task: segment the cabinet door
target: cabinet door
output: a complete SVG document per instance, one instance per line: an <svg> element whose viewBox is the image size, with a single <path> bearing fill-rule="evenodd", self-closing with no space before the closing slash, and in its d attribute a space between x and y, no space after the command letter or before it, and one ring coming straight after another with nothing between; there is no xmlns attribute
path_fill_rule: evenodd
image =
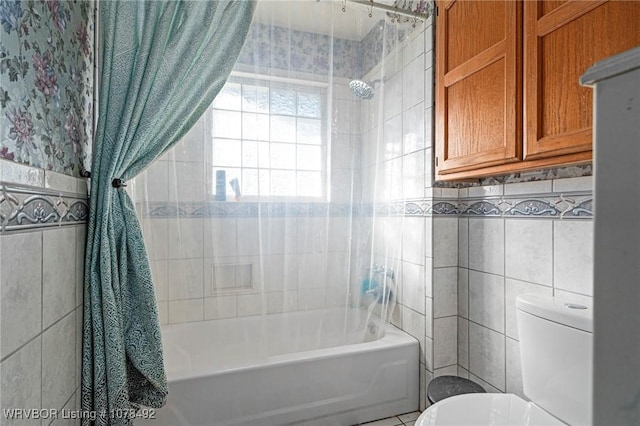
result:
<svg viewBox="0 0 640 426"><path fill-rule="evenodd" d="M438 175L475 169L517 161L521 158L522 123L521 48L522 5L520 1L507 0L499 1L478 1L449 0L438 2L436 50L436 170Z"/></svg>
<svg viewBox="0 0 640 426"><path fill-rule="evenodd" d="M597 61L640 45L640 2L636 0L626 1L604 1L547 0L543 1L526 1L524 9L525 29L525 134L525 161L577 153L586 153L584 159L590 159L592 147L592 88L579 86L579 77Z"/></svg>

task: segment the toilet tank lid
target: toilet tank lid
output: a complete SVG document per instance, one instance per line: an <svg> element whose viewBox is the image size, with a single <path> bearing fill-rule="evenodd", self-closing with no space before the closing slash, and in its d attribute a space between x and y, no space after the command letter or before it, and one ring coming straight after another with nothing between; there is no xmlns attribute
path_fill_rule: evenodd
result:
<svg viewBox="0 0 640 426"><path fill-rule="evenodd" d="M516 308L521 311L558 323L592 333L593 331L593 308L591 303L576 303L549 296L544 296L537 294L523 294L516 297Z"/></svg>

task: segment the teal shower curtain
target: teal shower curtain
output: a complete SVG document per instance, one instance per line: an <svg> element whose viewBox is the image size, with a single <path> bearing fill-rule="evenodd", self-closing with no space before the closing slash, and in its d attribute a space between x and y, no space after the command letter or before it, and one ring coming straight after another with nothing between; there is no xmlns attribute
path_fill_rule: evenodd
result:
<svg viewBox="0 0 640 426"><path fill-rule="evenodd" d="M139 173L181 138L199 118L224 84L243 45L255 7L255 1L110 1L99 3L102 29L99 118L94 150L85 273L84 318L82 374L82 409L95 412L98 417L94 422L84 418L83 425L131 425L130 411L140 405L159 407L165 403L167 391L158 318L150 269L139 223L132 202L121 184Z"/></svg>

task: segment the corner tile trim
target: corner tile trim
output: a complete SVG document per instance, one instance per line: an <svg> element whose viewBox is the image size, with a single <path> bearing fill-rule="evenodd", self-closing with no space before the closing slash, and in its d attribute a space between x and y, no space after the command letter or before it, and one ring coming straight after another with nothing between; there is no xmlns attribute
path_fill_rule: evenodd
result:
<svg viewBox="0 0 640 426"><path fill-rule="evenodd" d="M5 233L31 230L46 227L86 224L89 210L88 200L85 195L57 191L45 188L33 187L11 184L0 182L0 233Z"/></svg>

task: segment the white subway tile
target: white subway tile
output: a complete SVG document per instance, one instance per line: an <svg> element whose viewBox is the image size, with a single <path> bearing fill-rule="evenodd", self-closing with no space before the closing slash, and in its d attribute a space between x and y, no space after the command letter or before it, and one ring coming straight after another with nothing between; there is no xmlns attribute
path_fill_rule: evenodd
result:
<svg viewBox="0 0 640 426"><path fill-rule="evenodd" d="M298 291L298 310L306 310L321 309L325 307L325 298L326 290L323 288L300 288Z"/></svg>
<svg viewBox="0 0 640 426"><path fill-rule="evenodd" d="M405 111L402 115L403 152L405 154L420 150L425 148L425 115L424 104L422 102Z"/></svg>
<svg viewBox="0 0 640 426"><path fill-rule="evenodd" d="M505 352L505 336L487 328L471 322L469 324L469 358L470 372L493 386L501 391L505 392L505 367L506 363Z"/></svg>
<svg viewBox="0 0 640 426"><path fill-rule="evenodd" d="M168 163L168 176L169 200L184 201L192 202L195 201L205 201L207 198L207 188L212 188L207 183L208 174L205 171L205 165L204 161L196 162L180 162L176 161ZM227 181L233 177L228 174L227 175ZM227 193L227 197L232 198L231 194Z"/></svg>
<svg viewBox="0 0 640 426"><path fill-rule="evenodd" d="M204 237L203 232L203 219L185 218L181 219L168 219L168 241L171 241L168 245L168 258L171 259L203 258Z"/></svg>
<svg viewBox="0 0 640 426"><path fill-rule="evenodd" d="M181 260L168 260L168 279L169 283L168 294L168 300L196 299L204 297L204 290L203 259L185 259Z"/></svg>
<svg viewBox="0 0 640 426"><path fill-rule="evenodd" d="M237 304L237 299L236 295L230 295L228 296L222 296L206 298L204 300L204 319L207 320L236 317L238 313Z"/></svg>
<svg viewBox="0 0 640 426"><path fill-rule="evenodd" d="M44 170L44 187L47 188L59 191L75 193L79 193L78 185L79 179L74 177L59 173L49 170Z"/></svg>
<svg viewBox="0 0 640 426"><path fill-rule="evenodd" d="M458 268L458 315L464 318L469 318L469 270L464 268Z"/></svg>
<svg viewBox="0 0 640 426"><path fill-rule="evenodd" d="M552 188L552 180L545 180L543 181L536 181L516 183L506 184L504 186L504 194L507 195L534 194L539 194L551 192Z"/></svg>
<svg viewBox="0 0 640 426"><path fill-rule="evenodd" d="M46 328L73 310L76 305L76 283L75 279L76 267L76 236L74 227L67 227L44 231L42 235L43 240L42 275L42 312L43 328Z"/></svg>
<svg viewBox="0 0 640 426"><path fill-rule="evenodd" d="M482 386L488 393L504 393L504 392L496 388L479 377L471 373L469 373L469 380L471 380Z"/></svg>
<svg viewBox="0 0 640 426"><path fill-rule="evenodd" d="M433 339L433 299L429 297L425 297L425 329L426 337Z"/></svg>
<svg viewBox="0 0 640 426"><path fill-rule="evenodd" d="M529 400L524 393L521 366L521 360L519 346L519 342L508 337L506 340L506 392L515 394L526 400Z"/></svg>
<svg viewBox="0 0 640 426"><path fill-rule="evenodd" d="M434 372L434 378L441 376L453 376L457 375L457 371L458 367L457 365L451 365L449 366L435 369Z"/></svg>
<svg viewBox="0 0 640 426"><path fill-rule="evenodd" d="M86 238L86 234L87 226L76 226L76 269L75 273L76 279L76 285L75 296L76 294L75 306L79 306L83 304L84 296L84 282L85 260Z"/></svg>
<svg viewBox="0 0 640 426"><path fill-rule="evenodd" d="M1 377L0 384L3 390L1 404L1 409L20 408L34 408L38 409L43 406L41 404L42 386L42 370L41 366L42 352L42 337L38 336L18 351L2 362L0 370ZM6 421L7 426L12 425L21 425L26 423L20 421L12 422ZM4 426L6 419L3 419Z"/></svg>
<svg viewBox="0 0 640 426"><path fill-rule="evenodd" d="M154 287L155 296L157 301L164 301L168 300L169 296L169 279L167 265L167 261L163 260L164 261L150 261L150 267L152 272L152 276Z"/></svg>
<svg viewBox="0 0 640 426"><path fill-rule="evenodd" d="M593 251L594 245L592 221L574 221L554 221L554 288L591 296L593 295Z"/></svg>
<svg viewBox="0 0 640 426"><path fill-rule="evenodd" d="M469 268L476 270L499 275L504 275L504 255L505 251L504 238L504 222L502 219L486 218L479 219L471 218L469 221Z"/></svg>
<svg viewBox="0 0 640 426"><path fill-rule="evenodd" d="M469 219L465 218L460 218L458 221L458 266L463 267L468 267L469 257Z"/></svg>
<svg viewBox="0 0 640 426"><path fill-rule="evenodd" d="M199 321L204 320L203 299L195 299L193 300L186 300L172 301L168 302L169 314L169 324Z"/></svg>
<svg viewBox="0 0 640 426"><path fill-rule="evenodd" d="M1 339L0 346L1 350L0 358L3 358L39 334L41 330L42 286L42 232L33 232L0 236L0 284L1 295L0 300L1 306L0 333Z"/></svg>
<svg viewBox="0 0 640 426"><path fill-rule="evenodd" d="M420 55L403 69L403 97L402 109L405 110L425 100L425 85L428 83L421 77L425 74L424 67L424 55Z"/></svg>
<svg viewBox="0 0 640 426"><path fill-rule="evenodd" d="M547 285L551 283L553 271L552 230L552 221L537 219L514 219L505 221L505 228L506 277Z"/></svg>
<svg viewBox="0 0 640 426"><path fill-rule="evenodd" d="M385 121L383 129L384 129L384 159L388 160L394 158L401 156L403 151L403 137L402 126L403 124L401 115L397 115Z"/></svg>
<svg viewBox="0 0 640 426"><path fill-rule="evenodd" d="M490 274L483 273L471 270L469 273L469 319L479 324L504 334L505 326L504 302L505 298L504 277Z"/></svg>
<svg viewBox="0 0 640 426"><path fill-rule="evenodd" d="M43 333L42 338L42 407L60 409L74 392L76 383L75 372L76 365L75 358L75 313L71 313Z"/></svg>
<svg viewBox="0 0 640 426"><path fill-rule="evenodd" d="M457 364L457 316L452 316L450 317L434 319L434 368L436 369L447 366Z"/></svg>
<svg viewBox="0 0 640 426"><path fill-rule="evenodd" d="M143 233L147 253L150 260L164 260L168 259L168 243L169 239L168 232L168 219L150 218L146 218L141 221L141 225ZM175 239L171 241L175 243Z"/></svg>
<svg viewBox="0 0 640 426"><path fill-rule="evenodd" d="M384 89L384 121L399 114L402 112L402 91L403 87L402 80L402 73L396 73L393 77L389 78L383 85Z"/></svg>
<svg viewBox="0 0 640 426"><path fill-rule="evenodd" d="M433 221L433 250L434 256L433 267L457 266L458 261L457 257L458 251L457 243L458 243L458 218L435 218Z"/></svg>
<svg viewBox="0 0 640 426"><path fill-rule="evenodd" d="M459 317L458 320L458 365L463 368L468 370L469 366L469 321L463 318Z"/></svg>
<svg viewBox="0 0 640 426"><path fill-rule="evenodd" d="M584 176L586 177L581 177L561 179L553 179L553 191L563 193L563 192L582 191L592 191L594 186L593 180L593 176Z"/></svg>
<svg viewBox="0 0 640 426"><path fill-rule="evenodd" d="M424 238L425 232L425 219L422 217L405 217L402 225L403 229L402 236L402 255L404 261L420 265L424 265L425 255L425 242Z"/></svg>
<svg viewBox="0 0 640 426"><path fill-rule="evenodd" d="M0 159L0 182L13 183L24 185L39 187L44 187L44 170L39 168L29 166L12 161Z"/></svg>
<svg viewBox="0 0 640 426"><path fill-rule="evenodd" d="M203 220L204 232L203 238L204 250L204 257L236 256L237 250L236 219L230 218L209 218Z"/></svg>
<svg viewBox="0 0 640 426"><path fill-rule="evenodd" d="M473 197L494 196L503 195L503 185L499 184L500 185L477 186L469 187L469 197Z"/></svg>
<svg viewBox="0 0 640 426"><path fill-rule="evenodd" d="M403 156L403 178L402 176L403 194L405 199L424 199L425 179L425 152L422 150Z"/></svg>
<svg viewBox="0 0 640 426"><path fill-rule="evenodd" d="M458 268L454 267L449 267L445 268L434 268L434 280L433 284L434 288L434 308L433 310L434 318L439 318L458 314L457 297L457 288Z"/></svg>
<svg viewBox="0 0 640 426"><path fill-rule="evenodd" d="M424 283L425 269L423 265L416 265L411 263L403 262L402 267L402 300L404 305L422 314L425 314L425 287Z"/></svg>

